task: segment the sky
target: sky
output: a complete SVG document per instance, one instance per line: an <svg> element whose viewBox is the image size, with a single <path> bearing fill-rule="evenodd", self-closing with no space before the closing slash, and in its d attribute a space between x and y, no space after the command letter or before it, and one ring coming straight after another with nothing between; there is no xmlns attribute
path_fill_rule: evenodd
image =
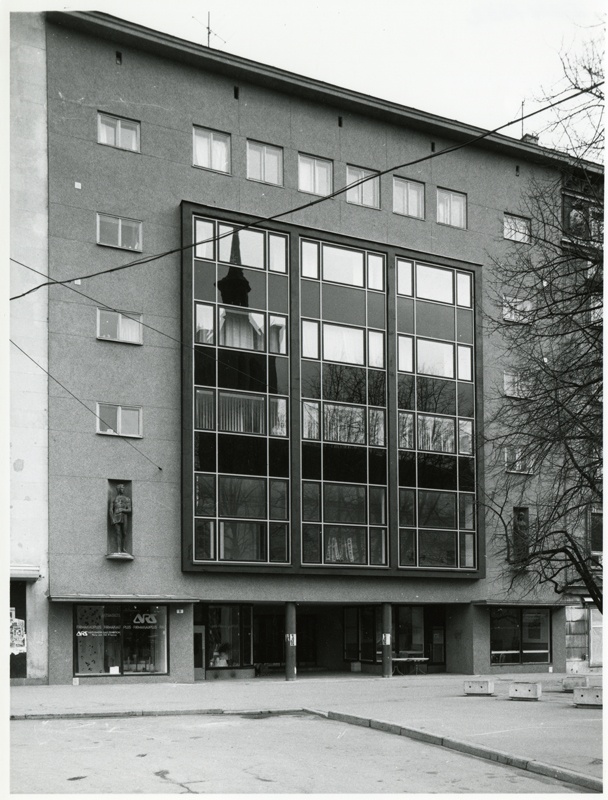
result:
<svg viewBox="0 0 608 800"><path fill-rule="evenodd" d="M542 106L540 99L559 88L563 73L559 54L573 56L582 51L586 40L600 37L606 3L602 0L327 0L320 1L266 0L100 0L89 7L201 44L208 44L208 14L212 31L210 44L213 48L452 119L489 129L520 117L522 100L526 113ZM524 122L524 133L541 133L540 143L550 147L552 141L543 141L543 129L549 118L542 116ZM10 10L41 10L51 5L26 1L9 3ZM518 139L523 132L520 122L503 132ZM53 8L79 10L83 3L67 3Z"/></svg>

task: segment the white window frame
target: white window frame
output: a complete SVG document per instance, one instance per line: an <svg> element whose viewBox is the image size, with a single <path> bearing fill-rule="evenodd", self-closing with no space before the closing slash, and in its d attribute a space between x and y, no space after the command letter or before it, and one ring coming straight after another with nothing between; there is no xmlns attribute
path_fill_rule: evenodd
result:
<svg viewBox="0 0 608 800"><path fill-rule="evenodd" d="M298 153L298 190L302 192L319 196L327 196L331 194L333 190L333 161L303 153ZM313 190L302 188L301 181L302 174L301 169L302 159L307 159L312 162L313 172ZM330 184L327 192L320 192L318 189L318 177L317 166L323 164L329 165Z"/></svg>
<svg viewBox="0 0 608 800"><path fill-rule="evenodd" d="M265 183L271 185L283 186L283 148L275 145L266 144L255 140L247 140L247 179L257 182ZM270 151L276 151L279 157L278 180L276 181L269 180L266 176L266 154ZM252 177L250 173L250 152L252 147L259 148L262 154L261 163L262 161L262 178Z"/></svg>
<svg viewBox="0 0 608 800"><path fill-rule="evenodd" d="M96 402L97 429L97 433L101 435L118 436L129 438L143 438L143 411L142 407L101 402ZM117 409L117 431L109 430L100 430L101 417L100 406L109 406ZM121 433L121 418L123 410L138 411L138 434Z"/></svg>
<svg viewBox="0 0 608 800"><path fill-rule="evenodd" d="M222 174L231 174L231 138L230 134L200 126L194 124L193 129L193 166ZM206 165L197 163L196 158L196 143L197 131L210 135L210 164ZM226 170L213 165L213 141L214 137L225 141L227 146L227 161Z"/></svg>
<svg viewBox="0 0 608 800"><path fill-rule="evenodd" d="M467 195L463 193L438 187L437 192L437 223L461 229L467 229L468 219ZM456 224L453 220L454 217L452 209L452 203L455 198L462 198L464 205L464 219L462 225ZM442 196L448 201L447 220L439 220L440 197Z"/></svg>
<svg viewBox="0 0 608 800"><path fill-rule="evenodd" d="M504 321L521 324L526 324L530 322L530 314L534 308L533 300L524 299L506 295L503 295L503 311L502 316Z"/></svg>
<svg viewBox="0 0 608 800"><path fill-rule="evenodd" d="M141 345L143 342L143 334L142 319L143 315L140 313L121 311L114 311L110 309L97 308L97 338L101 341L106 341L123 343ZM101 317L102 313L109 314L113 314L118 316L118 321L117 326L118 334L118 338L102 336L100 331L101 323ZM131 321L138 323L139 337L137 341L130 339L121 337L121 322L125 317Z"/></svg>
<svg viewBox="0 0 608 800"><path fill-rule="evenodd" d="M425 220L425 184L421 182L408 179L397 176L393 176L393 213L417 219ZM421 191L421 214L417 214L411 213L410 206L410 192L414 189ZM396 205L396 190L397 186L403 186L405 211L397 210Z"/></svg>
<svg viewBox="0 0 608 800"><path fill-rule="evenodd" d="M143 224L141 220L123 217L116 215L99 212L97 212L97 244L102 246L128 250L134 252L142 252L143 248ZM113 243L105 242L100 241L100 224L102 218L111 219L115 219L119 221L118 231L119 235L117 244ZM138 224L138 229L139 247L130 247L126 246L121 243L122 225L124 221L129 222L134 222Z"/></svg>
<svg viewBox="0 0 608 800"><path fill-rule="evenodd" d="M369 179L364 182L348 189L346 193L346 200L348 203L372 208L380 209L380 180L377 171L351 165L347 165L346 170L346 181L347 185L365 179ZM370 188L372 187L373 198L371 203L365 201L365 190Z"/></svg>
<svg viewBox="0 0 608 800"><path fill-rule="evenodd" d="M141 124L139 121L121 117L103 112L98 112L98 125L97 129L98 137L98 143L106 146L124 150L128 152L140 152L140 134ZM122 122L126 122L136 126L136 148L126 147L120 143L121 139L122 127ZM116 123L116 144L111 144L101 140L101 130L102 118Z"/></svg>
<svg viewBox="0 0 608 800"><path fill-rule="evenodd" d="M523 447L514 445L516 446L507 446L504 448L505 466L505 471L509 473L532 475L532 470L531 466L528 462L528 460L523 454Z"/></svg>
<svg viewBox="0 0 608 800"><path fill-rule="evenodd" d="M503 237L508 240L516 242L529 244L531 241L531 219L520 216L511 214L505 212L503 223Z"/></svg>

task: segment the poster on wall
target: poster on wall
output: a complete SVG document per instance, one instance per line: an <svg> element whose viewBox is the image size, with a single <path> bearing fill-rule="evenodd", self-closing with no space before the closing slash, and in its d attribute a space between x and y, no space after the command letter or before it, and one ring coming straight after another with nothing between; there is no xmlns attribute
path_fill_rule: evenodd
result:
<svg viewBox="0 0 608 800"><path fill-rule="evenodd" d="M27 652L25 626L25 621L15 617L15 608L10 608L10 654L16 655Z"/></svg>

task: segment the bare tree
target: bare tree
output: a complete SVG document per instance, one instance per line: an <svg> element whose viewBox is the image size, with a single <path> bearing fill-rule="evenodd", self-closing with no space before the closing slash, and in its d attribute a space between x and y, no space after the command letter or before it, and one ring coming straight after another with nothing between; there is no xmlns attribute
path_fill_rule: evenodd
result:
<svg viewBox="0 0 608 800"><path fill-rule="evenodd" d="M487 414L485 443L489 447L493 489L481 497L481 504L492 510L497 540L511 571L512 580L532 586L548 582L559 594L580 583L602 611L601 564L589 542L591 515L602 508L602 404L603 176L602 168L587 159L603 148L601 69L597 51L589 49L590 62L562 60L570 89L593 85L586 102L568 110L557 123L567 133L569 153L557 160L559 177L535 180L518 215L505 216L505 238L509 241L504 256L494 260L494 280L490 289L493 310L486 315L485 325L500 352L504 371L502 385L494 387Z"/></svg>

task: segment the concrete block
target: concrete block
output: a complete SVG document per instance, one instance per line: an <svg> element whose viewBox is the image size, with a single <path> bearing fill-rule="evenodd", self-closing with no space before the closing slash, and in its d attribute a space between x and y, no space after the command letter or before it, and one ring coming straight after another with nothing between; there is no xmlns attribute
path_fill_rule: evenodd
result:
<svg viewBox="0 0 608 800"><path fill-rule="evenodd" d="M443 737L428 733L417 729L401 727L400 735L420 741L441 746L443 745Z"/></svg>
<svg viewBox="0 0 608 800"><path fill-rule="evenodd" d="M494 691L494 682L490 680L468 680L464 682L464 691L465 695L493 695Z"/></svg>
<svg viewBox="0 0 608 800"><path fill-rule="evenodd" d="M583 706L600 708L603 707L603 691L602 687L583 687L581 688L576 688L573 690L575 706Z"/></svg>
<svg viewBox="0 0 608 800"><path fill-rule="evenodd" d="M589 681L587 676L577 675L575 676L571 676L565 677L562 681L562 688L563 692L572 692L576 688L589 687Z"/></svg>
<svg viewBox="0 0 608 800"><path fill-rule="evenodd" d="M342 713L329 711L328 714L328 718L331 719L349 724L360 725L360 726L369 727L370 725L370 719Z"/></svg>
<svg viewBox="0 0 608 800"><path fill-rule="evenodd" d="M378 720L370 719L370 728L393 734L400 735L401 730L401 726L396 724L382 721Z"/></svg>
<svg viewBox="0 0 608 800"><path fill-rule="evenodd" d="M542 695L542 687L540 683L515 682L510 685L509 690L509 698L519 700L538 700Z"/></svg>

